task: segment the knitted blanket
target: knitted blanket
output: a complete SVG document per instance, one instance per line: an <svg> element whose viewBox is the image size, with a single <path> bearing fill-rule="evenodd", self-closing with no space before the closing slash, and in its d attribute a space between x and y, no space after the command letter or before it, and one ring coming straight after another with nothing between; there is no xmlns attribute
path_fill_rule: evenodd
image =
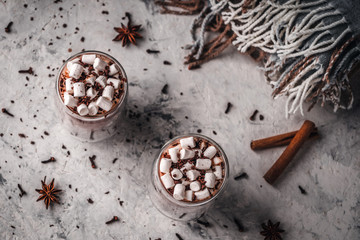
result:
<svg viewBox="0 0 360 240"><path fill-rule="evenodd" d="M352 107L354 97L348 75L360 58L360 50L357 37L360 31L360 0L234 0L165 0L155 2L162 7L162 12L183 15L198 14L191 27L193 42L189 47L190 53L186 58L185 64L189 64L189 69L193 69L217 56L226 48L232 44L242 53L248 54L262 63L262 68L268 83L273 87L273 97L286 96L287 100L285 108L286 116L297 112L304 113L303 102L311 102L309 110L319 101L323 107L326 101L332 103L335 111L339 108L348 109ZM209 40L210 32L217 34L215 38Z"/></svg>

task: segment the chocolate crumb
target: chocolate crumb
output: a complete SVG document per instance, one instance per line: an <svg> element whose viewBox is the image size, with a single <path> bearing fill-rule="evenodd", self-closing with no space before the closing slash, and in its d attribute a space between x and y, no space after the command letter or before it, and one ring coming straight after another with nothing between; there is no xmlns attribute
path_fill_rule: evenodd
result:
<svg viewBox="0 0 360 240"><path fill-rule="evenodd" d="M5 26L5 31L6 33L10 33L11 32L11 28L13 24L12 20L11 23L10 21L6 27Z"/></svg>
<svg viewBox="0 0 360 240"><path fill-rule="evenodd" d="M15 226L11 225L11 228L15 229Z"/></svg>
<svg viewBox="0 0 360 240"><path fill-rule="evenodd" d="M197 129L197 133L201 133L203 131L201 129Z"/></svg>
<svg viewBox="0 0 360 240"><path fill-rule="evenodd" d="M95 163L96 155L92 155L94 156L90 156L89 159L91 163L92 168L96 169L97 168Z"/></svg>
<svg viewBox="0 0 360 240"><path fill-rule="evenodd" d="M260 121L263 121L264 120L264 116L260 114L259 117Z"/></svg>
<svg viewBox="0 0 360 240"><path fill-rule="evenodd" d="M67 153L69 157L70 154L70 151L68 149Z"/></svg>
<svg viewBox="0 0 360 240"><path fill-rule="evenodd" d="M44 134L47 136L49 136L49 133L46 131L44 131Z"/></svg>
<svg viewBox="0 0 360 240"><path fill-rule="evenodd" d="M33 141L31 141L30 144L34 145L36 143Z"/></svg>
<svg viewBox="0 0 360 240"><path fill-rule="evenodd" d="M234 180L240 180L246 178L244 179L248 179L248 174L245 172L244 172L237 174L234 178Z"/></svg>
<svg viewBox="0 0 360 240"><path fill-rule="evenodd" d="M27 138L27 136L25 134L21 133L20 133L17 135L21 138Z"/></svg>
<svg viewBox="0 0 360 240"><path fill-rule="evenodd" d="M25 9L26 8L29 6L26 4L23 5Z"/></svg>
<svg viewBox="0 0 360 240"><path fill-rule="evenodd" d="M301 194L306 195L307 193L305 189L301 186L299 185L298 187L301 193Z"/></svg>
<svg viewBox="0 0 360 240"><path fill-rule="evenodd" d="M70 183L68 187L71 189L72 187L72 185Z"/></svg>
<svg viewBox="0 0 360 240"><path fill-rule="evenodd" d="M234 218L234 222L236 225L239 231L240 232L244 232L245 230L245 229L241 222L236 218Z"/></svg>
<svg viewBox="0 0 360 240"><path fill-rule="evenodd" d="M64 27L62 28L66 28L67 26L68 25L64 23L62 26Z"/></svg>
<svg viewBox="0 0 360 240"><path fill-rule="evenodd" d="M225 114L228 114L231 109L233 105L229 102L227 103L227 107L225 111Z"/></svg>
<svg viewBox="0 0 360 240"><path fill-rule="evenodd" d="M85 37L81 37L80 41L83 42L85 41Z"/></svg>
<svg viewBox="0 0 360 240"><path fill-rule="evenodd" d="M119 158L114 158L112 163L114 164L118 159Z"/></svg>
<svg viewBox="0 0 360 240"><path fill-rule="evenodd" d="M167 65L171 65L171 62L170 62L166 60L162 62L164 63L162 64Z"/></svg>
<svg viewBox="0 0 360 240"><path fill-rule="evenodd" d="M119 201L120 206L123 206L124 201Z"/></svg>
<svg viewBox="0 0 360 240"><path fill-rule="evenodd" d="M210 225L211 224L207 221L203 221L199 219L198 218L197 223L202 225L206 227L209 227Z"/></svg>
<svg viewBox="0 0 360 240"><path fill-rule="evenodd" d="M147 71L149 69L145 68L144 67L143 71Z"/></svg>
<svg viewBox="0 0 360 240"><path fill-rule="evenodd" d="M224 224L223 227L227 229L228 227L228 226Z"/></svg>
<svg viewBox="0 0 360 240"><path fill-rule="evenodd" d="M212 132L214 133L212 134L217 135L217 132L215 131Z"/></svg>
<svg viewBox="0 0 360 240"><path fill-rule="evenodd" d="M79 230L80 227L77 225L76 226Z"/></svg>
<svg viewBox="0 0 360 240"><path fill-rule="evenodd" d="M109 13L109 12L105 10L101 12L103 13L102 14L108 15Z"/></svg>
<svg viewBox="0 0 360 240"><path fill-rule="evenodd" d="M111 192L108 191L103 194L109 194Z"/></svg>
<svg viewBox="0 0 360 240"><path fill-rule="evenodd" d="M147 49L146 52L149 54L157 54L161 52L158 50Z"/></svg>
<svg viewBox="0 0 360 240"><path fill-rule="evenodd" d="M30 20L33 21L35 19L32 17L30 17Z"/></svg>
<svg viewBox="0 0 360 240"><path fill-rule="evenodd" d="M93 204L95 202L90 198L86 200L89 202L87 203Z"/></svg>
<svg viewBox="0 0 360 240"><path fill-rule="evenodd" d="M52 224L50 225L49 226L49 227L53 227L55 225Z"/></svg>
<svg viewBox="0 0 360 240"><path fill-rule="evenodd" d="M185 215L186 217L186 213L183 213L180 217L179 215L179 219L182 219Z"/></svg>
<svg viewBox="0 0 360 240"><path fill-rule="evenodd" d="M175 234L178 239L179 240L185 240L177 233L175 233Z"/></svg>
<svg viewBox="0 0 360 240"><path fill-rule="evenodd" d="M62 148L63 149L67 149L65 145L63 143Z"/></svg>
<svg viewBox="0 0 360 240"><path fill-rule="evenodd" d="M254 121L258 112L260 111L256 110L255 110L252 115L251 115L249 119L252 121Z"/></svg>
<svg viewBox="0 0 360 240"><path fill-rule="evenodd" d="M168 94L168 84L165 84L162 89L161 92L164 94Z"/></svg>
<svg viewBox="0 0 360 240"><path fill-rule="evenodd" d="M173 133L171 131L169 134L169 138L172 139L173 137Z"/></svg>

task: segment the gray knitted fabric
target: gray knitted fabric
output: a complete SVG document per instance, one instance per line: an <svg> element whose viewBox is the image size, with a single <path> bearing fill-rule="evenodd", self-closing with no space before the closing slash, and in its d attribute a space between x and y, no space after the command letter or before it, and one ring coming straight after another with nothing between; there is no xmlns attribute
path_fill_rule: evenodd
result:
<svg viewBox="0 0 360 240"><path fill-rule="evenodd" d="M263 69L268 82L274 87L273 97L277 97L283 95L287 96L286 115L295 113L299 111L303 114L303 102L332 102L335 111L339 108L350 109L353 102L353 95L348 77L349 72L360 59L360 50L357 37L360 32L360 0L354 0L267 0L209 0L209 4L194 22L192 30L194 42L192 50L197 52L197 58L202 54L205 39L205 28L217 14L221 14L225 24L230 24L232 30L237 36L233 43L240 52L247 52L252 46L268 54Z"/></svg>

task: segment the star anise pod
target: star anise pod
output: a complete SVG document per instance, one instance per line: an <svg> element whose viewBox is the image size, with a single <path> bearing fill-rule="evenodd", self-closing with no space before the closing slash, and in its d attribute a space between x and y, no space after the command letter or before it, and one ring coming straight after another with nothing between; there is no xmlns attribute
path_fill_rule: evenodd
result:
<svg viewBox="0 0 360 240"><path fill-rule="evenodd" d="M51 183L48 185L46 185L46 176L45 176L43 181L41 181L42 185L42 189L34 189L40 194L41 194L37 200L37 201L44 200L46 207L47 210L48 208L51 203L51 202L55 202L59 204L58 198L57 194L61 192L62 190L54 188L54 179L52 179Z"/></svg>
<svg viewBox="0 0 360 240"><path fill-rule="evenodd" d="M131 17L129 13L126 13L126 17L128 18L128 22L127 26L121 23L121 28L119 27L114 27L114 30L119 33L113 40L114 41L122 41L122 45L123 47L131 43L135 45L136 45L136 38L142 38L142 36L138 33L139 29L140 31L141 25L136 25L132 26L131 23Z"/></svg>
<svg viewBox="0 0 360 240"><path fill-rule="evenodd" d="M265 223L262 223L261 225L263 229L264 230L259 233L263 236L265 236L264 240L282 240L282 238L280 234L284 232L285 231L279 228L280 222L278 222L275 224L272 223L271 220L268 220L267 226Z"/></svg>

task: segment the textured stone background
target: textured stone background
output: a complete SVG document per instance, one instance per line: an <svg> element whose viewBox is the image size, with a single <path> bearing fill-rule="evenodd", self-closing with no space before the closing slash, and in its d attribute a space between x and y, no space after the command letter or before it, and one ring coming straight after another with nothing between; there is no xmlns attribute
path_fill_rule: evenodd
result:
<svg viewBox="0 0 360 240"><path fill-rule="evenodd" d="M188 30L192 17L160 15L157 8L149 1L126 0L118 1L64 1L56 4L51 1L4 1L0 2L0 97L0 105L14 114L15 119L0 113L0 147L2 154L0 161L0 239L176 239L175 233L179 233L184 239L260 239L260 224L268 219L281 222L285 239L360 239L360 131L360 109L334 114L330 107L316 107L304 117L297 115L285 120L284 105L285 99L272 100L271 89L266 83L261 72L251 60L230 49L221 57L194 71L188 71L182 64L186 52L180 48L191 42ZM207 227L195 222L183 223L173 221L161 215L152 205L147 195L147 181L152 162L163 143L169 139L170 132L175 135L199 130L218 142L224 149L230 160L231 174L227 191L205 218L211 225ZM59 125L54 100L55 75L63 60L83 49L92 49L108 52L120 61L127 72L130 84L128 107L131 113L123 120L126 127L113 138L99 143L82 143L67 136ZM267 185L262 176L282 152L283 147L254 153L249 147L250 140L300 128L304 119L312 119L320 129L322 139L306 144L275 186ZM116 35L113 26L119 26L126 11L132 13L135 24L142 24L144 39L135 47L122 48L120 43L111 41ZM34 189L41 186L40 181L45 176L56 179L56 186L64 190L60 204L46 211L43 203L35 202L38 196ZM256 108L265 116L264 120L249 121L249 117ZM17 71L32 66L37 76L20 75ZM121 222L109 226L104 223L114 215L120 216ZM250 178L235 181L233 176L244 170ZM233 218L239 219L245 228L246 232L239 232ZM4 28L10 20L14 22L11 34L5 34ZM98 169L92 169L88 159L95 154ZM55 163L41 164L41 160L48 159L51 155L58 159ZM27 195L19 198L18 182L22 185ZM234 105L229 114L223 114L228 101ZM152 55L145 53L148 48L160 50L160 54ZM170 85L168 94L162 94L161 89L166 84ZM305 196L299 192L299 184L308 192ZM18 133L25 133L28 138L19 138ZM170 61L172 65L163 65L164 60ZM94 199L94 204L87 203L88 198ZM112 163L113 158L120 158L116 163ZM125 202L121 207L118 199Z"/></svg>

